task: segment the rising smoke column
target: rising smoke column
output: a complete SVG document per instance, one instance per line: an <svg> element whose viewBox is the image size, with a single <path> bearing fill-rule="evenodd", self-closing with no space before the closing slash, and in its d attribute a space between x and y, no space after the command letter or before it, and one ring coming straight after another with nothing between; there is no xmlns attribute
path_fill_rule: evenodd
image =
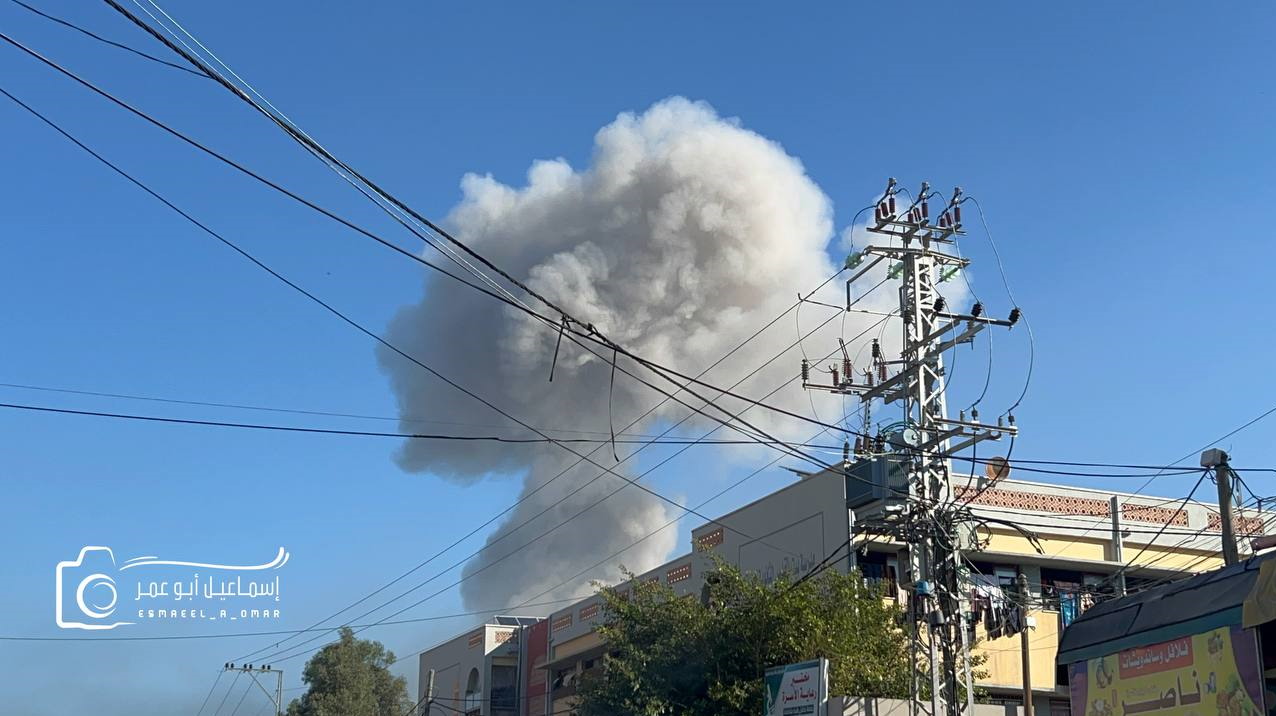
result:
<svg viewBox="0 0 1276 716"><path fill-rule="evenodd" d="M833 236L831 203L781 146L718 116L708 105L671 97L640 114L624 113L597 133L590 165L579 172L560 159L533 163L525 187L509 187L488 176L467 175L462 183L464 197L445 220L456 236L634 353L694 376L834 272L825 250ZM429 281L420 303L402 310L391 325L389 340L534 426L607 431L610 364L565 340L552 384L547 379L557 332L492 299L446 281ZM570 470L510 513L493 538L551 506L549 511L467 564L462 592L467 607L496 608L528 599L647 534L680 511L631 486L504 562L492 563L623 484L619 478L607 474L562 504L553 504L601 473L588 462ZM465 483L501 476L521 478L523 496L578 460L554 444L525 447L407 441L395 457L402 468ZM378 355L398 398L404 431L419 428L409 417L431 417L486 425L503 424L504 419L387 350ZM796 339L792 314L705 377L717 385L728 386ZM623 374L617 376L611 402L618 431L662 398ZM623 555L624 564L639 572L663 562L675 547L676 531L669 528ZM759 397L796 373L799 354L794 350L737 390ZM841 329L850 337L872 322L860 314L846 314L804 345L814 358L828 353ZM755 409L746 414L751 421L788 439L809 437L814 428ZM619 576L618 564L608 564L537 601L580 594L591 578L610 582ZM793 384L767 401L809 415L811 398ZM672 403L632 430L652 433L688 411ZM831 311L807 307L802 322L809 331ZM888 288L862 306L887 309L895 299ZM841 402L829 401L817 407L825 420L841 416ZM820 298L838 304L842 284L834 282ZM774 456L758 449L730 454L752 461ZM591 454L601 464L613 466L610 446ZM669 385L622 359L622 364L667 389ZM702 432L713 424L699 417L687 425ZM745 406L728 398L720 403L735 412ZM633 477L635 459L616 468ZM620 445L622 459L637 446ZM716 437L739 437L721 430Z"/></svg>

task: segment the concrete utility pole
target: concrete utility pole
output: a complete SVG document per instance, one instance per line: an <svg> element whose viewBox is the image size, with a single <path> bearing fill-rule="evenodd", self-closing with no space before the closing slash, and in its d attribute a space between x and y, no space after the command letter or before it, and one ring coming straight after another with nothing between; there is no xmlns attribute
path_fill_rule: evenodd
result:
<svg viewBox="0 0 1276 716"><path fill-rule="evenodd" d="M1218 490L1222 551L1225 564L1230 566L1240 561L1235 537L1232 508L1232 472L1229 465L1229 456L1224 450L1212 448L1201 453L1200 463L1202 467L1213 468L1215 472L1215 480Z"/></svg>
<svg viewBox="0 0 1276 716"><path fill-rule="evenodd" d="M276 716L283 716L283 674L282 670L275 670L269 665L255 667L251 664L237 666L233 663L227 663L223 665L225 671L237 671L249 674L253 681L257 685L276 708ZM274 674L276 678L275 690L273 694L263 686L256 676L260 674Z"/></svg>
<svg viewBox="0 0 1276 716"><path fill-rule="evenodd" d="M976 303L967 314L948 308L935 287L969 265L971 261L945 249L961 234L962 190L956 188L944 207L932 217L929 200L937 195L925 181L910 206L897 208L899 187L892 177L866 231L885 239L847 257L846 269L859 269L847 282L847 312L852 311L852 284L886 261L886 278L900 278L898 317L902 325L902 349L897 359L888 359L878 341L873 341L870 365L858 372L844 346L841 364L830 366L831 384L811 384L809 364L802 363L803 387L859 397L866 416L874 400L902 404L902 429L870 438L866 419L864 434L856 438L856 458L880 457L889 442L907 474L906 523L903 532L908 551L910 635L913 663L926 672L914 673L911 713L915 716L920 708L918 683L931 683L931 716L955 716L973 705L967 626L969 579L960 553L971 532L966 524L956 525L952 510L955 500L950 477L950 456L986 440L1016 434L1013 415L995 425L980 424L977 410L950 420L946 411L943 352L970 341L988 325L1011 327L1020 317L1016 307L1006 320L985 316L982 304ZM960 699L962 681L967 698Z"/></svg>
<svg viewBox="0 0 1276 716"><path fill-rule="evenodd" d="M1121 505L1117 496L1113 494L1110 498L1110 510L1112 537L1112 561L1124 565L1123 552L1123 538L1121 520ZM1117 571L1117 581L1115 585L1118 596L1124 596L1127 592L1126 586L1125 569Z"/></svg>
<svg viewBox="0 0 1276 716"><path fill-rule="evenodd" d="M435 684L435 676L436 672L433 668L428 671L428 677L424 702L424 709L421 716L431 716Z"/></svg>
<svg viewBox="0 0 1276 716"><path fill-rule="evenodd" d="M1020 608L1022 612L1022 622L1020 632L1023 691L1023 716L1033 716L1030 642L1028 624L1028 608L1031 603L1030 591L1027 576L1020 572L1017 581L1020 603Z"/></svg>

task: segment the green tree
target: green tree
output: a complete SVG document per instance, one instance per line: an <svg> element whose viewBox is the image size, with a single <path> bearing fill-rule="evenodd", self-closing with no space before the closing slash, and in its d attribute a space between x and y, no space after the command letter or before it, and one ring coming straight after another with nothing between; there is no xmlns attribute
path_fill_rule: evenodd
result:
<svg viewBox="0 0 1276 716"><path fill-rule="evenodd" d="M665 714L720 716L756 714L763 704L762 680L765 668L821 657L830 659L830 694L907 698L911 671L907 638L899 626L903 611L856 573L845 575L830 571L804 581L783 577L768 585L757 577L720 562L700 598L677 598L666 585L632 583L632 595L603 588L606 616L599 630L610 652L601 669L581 679L579 712L583 716L657 716Z"/></svg>
<svg viewBox="0 0 1276 716"><path fill-rule="evenodd" d="M394 662L394 656L380 642L356 639L351 628L342 627L338 641L324 647L307 662L303 672L303 680L308 688L307 693L289 703L288 716L403 716L413 705L407 694L405 678L391 675L388 667Z"/></svg>

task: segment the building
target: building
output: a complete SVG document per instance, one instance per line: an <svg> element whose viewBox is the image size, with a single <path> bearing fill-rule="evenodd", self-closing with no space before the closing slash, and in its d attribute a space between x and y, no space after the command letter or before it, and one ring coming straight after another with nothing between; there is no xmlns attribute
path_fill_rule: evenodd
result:
<svg viewBox="0 0 1276 716"><path fill-rule="evenodd" d="M544 620L532 617L496 616L486 623L421 654L419 658L419 684L418 703L424 703L433 670L434 706L427 711L423 706L420 712L423 716L451 716L460 713L476 716L518 716L520 709L521 650L523 629Z"/></svg>
<svg viewBox="0 0 1276 716"><path fill-rule="evenodd" d="M1218 509L1202 503L1006 479L990 484L983 478L958 475L954 482L958 498L970 500L975 515L1011 520L1035 534L1042 552L1014 528L992 525L980 530L984 548L967 554L973 579L984 593L993 593L1025 574L1033 594L1031 664L1034 705L1042 715L1067 716L1068 698L1066 671L1054 667L1060 631L1098 599L1115 592L1123 580L1128 589L1221 566ZM769 580L784 572L803 574L852 538L855 522L881 516L893 489L903 489L903 474L889 458L860 462L845 473L830 470L802 475L790 485L692 530L688 553L635 577L639 581L662 581L680 595L698 594L714 553ZM566 713L572 708L579 680L600 665L606 648L594 630L603 617L601 597L593 596L551 614L536 630L538 643L525 651L520 703L526 716ZM996 702L1010 704L1022 702L1022 673L1019 636L991 638L985 628L976 626L977 652L984 655L987 676L979 681ZM887 582L889 593L902 600L908 576L899 570L901 543L854 538L854 550L842 550L832 567L844 572L857 567L867 578ZM1259 532L1264 522L1258 515L1247 513L1238 518L1238 532ZM421 672L440 667L430 651L421 656Z"/></svg>

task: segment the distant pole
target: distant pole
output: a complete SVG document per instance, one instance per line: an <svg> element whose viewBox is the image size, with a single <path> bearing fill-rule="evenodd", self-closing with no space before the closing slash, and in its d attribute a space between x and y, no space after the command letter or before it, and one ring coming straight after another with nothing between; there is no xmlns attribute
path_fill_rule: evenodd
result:
<svg viewBox="0 0 1276 716"><path fill-rule="evenodd" d="M1033 716L1030 649L1029 629L1027 624L1030 595L1027 576L1022 573L1018 575L1017 581L1022 613L1022 617L1020 633L1023 689L1023 716Z"/></svg>
<svg viewBox="0 0 1276 716"><path fill-rule="evenodd" d="M424 703L425 709L423 713L426 716L431 716L434 690L435 686L435 670L431 668L428 672L428 676Z"/></svg>
<svg viewBox="0 0 1276 716"><path fill-rule="evenodd" d="M1224 562L1229 566L1238 563L1239 557L1234 531L1232 507L1232 472L1229 465L1229 457L1225 451L1218 449L1210 449L1202 452L1200 461L1201 467L1214 468L1219 501L1222 550Z"/></svg>
<svg viewBox="0 0 1276 716"><path fill-rule="evenodd" d="M1112 561L1124 565L1123 552L1123 540L1121 522L1120 504L1117 496L1113 495L1110 499L1110 510L1112 530ZM1117 580L1115 586L1118 596L1125 596L1126 592L1126 586L1125 571L1122 569L1117 572Z"/></svg>

